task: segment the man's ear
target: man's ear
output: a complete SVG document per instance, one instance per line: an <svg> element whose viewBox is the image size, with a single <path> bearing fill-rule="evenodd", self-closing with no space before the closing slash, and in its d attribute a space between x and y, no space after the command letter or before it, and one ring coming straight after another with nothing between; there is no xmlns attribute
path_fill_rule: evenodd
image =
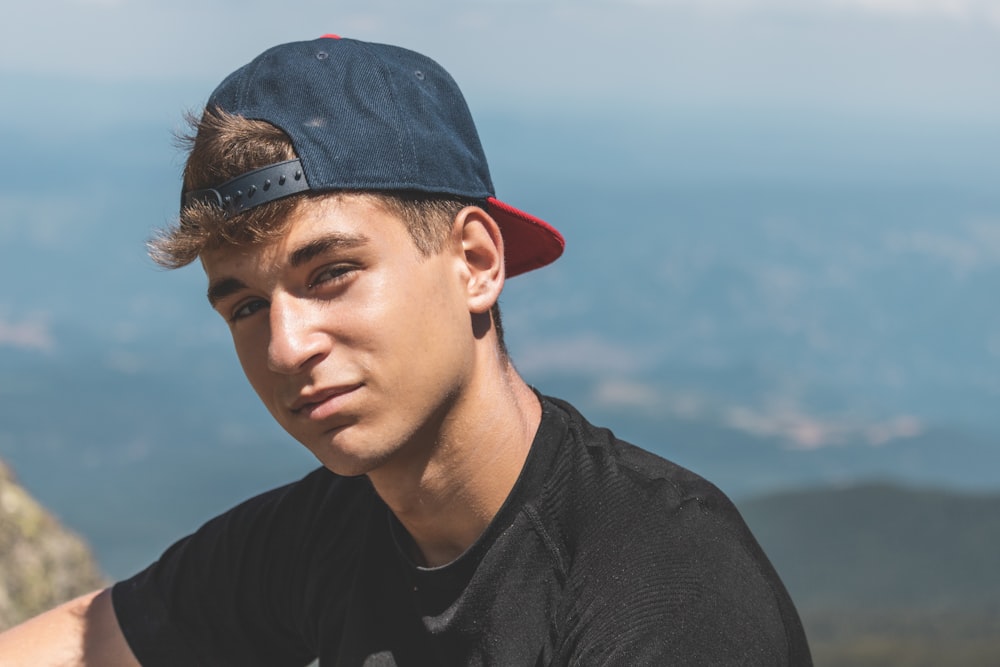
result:
<svg viewBox="0 0 1000 667"><path fill-rule="evenodd" d="M504 243L498 224L484 209L476 206L469 206L461 210L456 216L453 229L454 238L460 243L463 274L470 312L475 313L487 313L498 299L504 283Z"/></svg>

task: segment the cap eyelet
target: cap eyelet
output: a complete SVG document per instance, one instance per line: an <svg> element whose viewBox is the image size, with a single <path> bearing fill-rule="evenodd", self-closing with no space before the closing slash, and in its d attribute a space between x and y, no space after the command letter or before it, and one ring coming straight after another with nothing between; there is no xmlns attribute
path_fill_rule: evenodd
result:
<svg viewBox="0 0 1000 667"><path fill-rule="evenodd" d="M416 70L414 73L415 77L419 80L421 80L421 81L425 79L425 74L420 70Z"/></svg>
<svg viewBox="0 0 1000 667"><path fill-rule="evenodd" d="M324 60L328 58L328 53L324 51L320 51L316 53L316 58L319 60Z"/></svg>

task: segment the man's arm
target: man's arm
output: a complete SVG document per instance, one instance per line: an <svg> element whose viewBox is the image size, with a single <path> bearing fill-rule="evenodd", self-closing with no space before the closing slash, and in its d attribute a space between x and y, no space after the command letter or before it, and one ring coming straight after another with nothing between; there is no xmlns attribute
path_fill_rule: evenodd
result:
<svg viewBox="0 0 1000 667"><path fill-rule="evenodd" d="M84 595L42 614L0 634L0 667L17 667L30 665L63 666L140 667L121 631L112 605L110 588Z"/></svg>

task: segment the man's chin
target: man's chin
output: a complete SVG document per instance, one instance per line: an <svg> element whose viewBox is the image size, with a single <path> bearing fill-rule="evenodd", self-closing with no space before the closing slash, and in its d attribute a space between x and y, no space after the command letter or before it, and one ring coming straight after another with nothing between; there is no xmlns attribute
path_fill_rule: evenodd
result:
<svg viewBox="0 0 1000 667"><path fill-rule="evenodd" d="M328 437L319 443L307 446L320 463L326 468L338 475L346 477L356 477L366 475L382 466L389 457L388 453L376 453L369 447L352 443L341 432L340 437L331 441Z"/></svg>

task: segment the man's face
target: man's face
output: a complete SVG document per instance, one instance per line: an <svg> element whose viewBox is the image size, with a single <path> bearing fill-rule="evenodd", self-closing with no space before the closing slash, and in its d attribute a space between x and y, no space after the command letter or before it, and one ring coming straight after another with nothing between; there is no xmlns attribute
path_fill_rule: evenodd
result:
<svg viewBox="0 0 1000 667"><path fill-rule="evenodd" d="M432 445L451 401L459 396L473 366L473 338L463 279L461 244L450 239L442 253L424 257L415 247L402 221L367 197L343 196L305 204L294 213L284 237L268 245L250 249L226 248L202 256L213 306L229 323L237 354L249 381L276 420L330 469L343 475L365 474L391 462L404 464L407 457L423 457Z"/></svg>

